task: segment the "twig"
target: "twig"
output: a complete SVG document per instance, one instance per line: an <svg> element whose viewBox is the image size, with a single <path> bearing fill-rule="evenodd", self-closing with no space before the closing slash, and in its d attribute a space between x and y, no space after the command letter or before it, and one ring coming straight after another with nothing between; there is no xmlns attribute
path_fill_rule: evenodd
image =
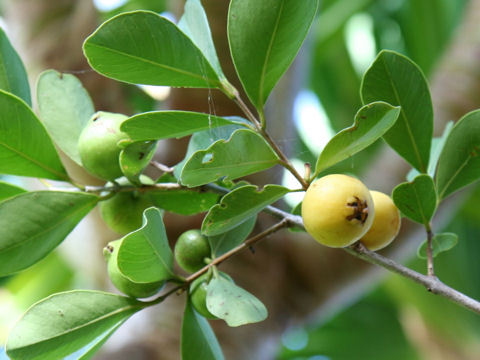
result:
<svg viewBox="0 0 480 360"><path fill-rule="evenodd" d="M145 191L160 190L177 190L185 188L177 183L157 183L157 184L137 186L133 185L119 186L86 186L84 192L91 192L95 193L107 191L119 192L136 190L141 192Z"/></svg>
<svg viewBox="0 0 480 360"><path fill-rule="evenodd" d="M251 247L257 242L278 231L284 228L291 226L290 222L287 218L281 219L281 221L262 232L248 239L241 244L222 255L217 258L213 259L210 263L195 273L186 278L186 283L190 283L208 271L208 269L212 267L220 264L227 259L237 254L243 250Z"/></svg>
<svg viewBox="0 0 480 360"><path fill-rule="evenodd" d="M390 271L412 280L424 286L428 291L448 299L470 310L480 314L480 302L467 296L460 292L444 284L436 276L428 276L421 274L375 252L370 251L363 246L360 242L349 247L343 248L348 253L369 263L380 266ZM304 229L302 217L290 214L272 206L269 206L264 210L278 218L288 219L290 226L296 226Z"/></svg>
<svg viewBox="0 0 480 360"><path fill-rule="evenodd" d="M169 167L163 164L156 161L150 161L150 164L159 170L164 172L167 173L171 173L174 171L174 167Z"/></svg>
<svg viewBox="0 0 480 360"><path fill-rule="evenodd" d="M290 161L285 155L282 151L273 140L267 132L265 128L266 124L263 112L260 113L261 121L258 120L252 113L248 107L241 98L237 90L233 100L241 109L245 114L250 122L252 122L256 127L257 132L263 137L272 148L279 158L280 160L280 164L284 167L299 181L305 191L309 185L307 181L299 174Z"/></svg>
<svg viewBox="0 0 480 360"><path fill-rule="evenodd" d="M259 132L269 144L280 159L282 165L299 181L305 191L309 187L309 183L305 180L303 176L299 174L290 161L266 131L267 130L263 129Z"/></svg>
<svg viewBox="0 0 480 360"><path fill-rule="evenodd" d="M434 270L434 264L432 246L433 233L430 225L429 223L427 227L426 225L427 239L427 247L426 251L427 255L427 272L428 276L433 277L435 277Z"/></svg>
<svg viewBox="0 0 480 360"><path fill-rule="evenodd" d="M361 243L357 243L349 247L343 249L354 256L373 264L381 266L390 271L408 278L426 287L428 291L446 298L470 310L480 314L480 302L477 301L442 283L438 278L421 274L395 262L392 260L374 252L372 252L367 249Z"/></svg>

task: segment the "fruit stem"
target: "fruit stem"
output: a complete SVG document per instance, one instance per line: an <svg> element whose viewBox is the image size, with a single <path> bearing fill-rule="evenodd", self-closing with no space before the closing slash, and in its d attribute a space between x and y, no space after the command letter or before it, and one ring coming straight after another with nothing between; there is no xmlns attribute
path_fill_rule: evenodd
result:
<svg viewBox="0 0 480 360"><path fill-rule="evenodd" d="M433 277L435 277L434 268L434 262L433 255L432 242L434 234L431 228L431 224L427 223L425 226L427 234L427 250L426 248L427 256L427 272L428 276Z"/></svg>

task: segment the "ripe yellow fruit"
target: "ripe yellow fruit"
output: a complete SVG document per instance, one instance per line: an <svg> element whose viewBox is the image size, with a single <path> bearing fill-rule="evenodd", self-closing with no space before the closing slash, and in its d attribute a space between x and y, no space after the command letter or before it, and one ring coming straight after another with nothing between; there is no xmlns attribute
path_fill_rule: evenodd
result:
<svg viewBox="0 0 480 360"><path fill-rule="evenodd" d="M369 191L373 199L375 210L375 217L372 225L368 232L359 240L370 250L375 251L384 248L392 242L399 232L401 223L400 213L390 197L383 193L376 191Z"/></svg>
<svg viewBox="0 0 480 360"><path fill-rule="evenodd" d="M339 174L331 174L323 177L312 183L306 192L302 205L302 215L305 228L310 235L321 244L331 247L346 247L358 240L369 230L373 222L375 214L373 200L367 187L359 180L350 176Z"/></svg>

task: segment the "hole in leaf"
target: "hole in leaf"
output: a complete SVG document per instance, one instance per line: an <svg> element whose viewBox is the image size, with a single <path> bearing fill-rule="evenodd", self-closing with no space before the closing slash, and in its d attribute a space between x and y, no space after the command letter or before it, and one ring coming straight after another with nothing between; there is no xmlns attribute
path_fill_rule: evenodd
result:
<svg viewBox="0 0 480 360"><path fill-rule="evenodd" d="M213 155L212 153L208 153L206 154L205 154L202 160L202 164L205 164L212 161L213 159Z"/></svg>

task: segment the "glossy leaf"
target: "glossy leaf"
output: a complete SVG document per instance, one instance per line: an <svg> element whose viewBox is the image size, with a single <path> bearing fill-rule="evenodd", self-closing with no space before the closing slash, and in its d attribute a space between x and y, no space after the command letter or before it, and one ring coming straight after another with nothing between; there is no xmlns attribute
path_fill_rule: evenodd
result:
<svg viewBox="0 0 480 360"><path fill-rule="evenodd" d="M442 199L465 186L470 184L480 178L480 109L467 114L461 119L457 123L451 131L446 141L439 159L436 177L439 199Z"/></svg>
<svg viewBox="0 0 480 360"><path fill-rule="evenodd" d="M64 152L73 160L78 164L81 165L77 144L81 132L95 111L92 101L88 93L81 83L74 75L68 74L63 74L53 70L48 70L40 74L37 84L37 100L40 118L44 124L53 140L60 148Z"/></svg>
<svg viewBox="0 0 480 360"><path fill-rule="evenodd" d="M239 245L245 240L252 231L255 225L257 216L253 216L248 219L230 230L215 236L209 236L208 239L210 245L213 253L217 257L225 253Z"/></svg>
<svg viewBox="0 0 480 360"><path fill-rule="evenodd" d="M65 180L68 178L54 146L45 129L42 124L25 102L16 96L0 90L0 173L8 174L52 179L55 180Z"/></svg>
<svg viewBox="0 0 480 360"><path fill-rule="evenodd" d="M211 145L208 149L194 153L184 166L181 175L181 183L190 187L203 185L223 177L227 180L231 180L270 168L278 163L278 158L270 147L261 136L249 130L237 130L232 135L229 140L220 140Z"/></svg>
<svg viewBox="0 0 480 360"><path fill-rule="evenodd" d="M394 188L392 194L392 198L395 204L401 212L404 215L412 220L422 224L428 224L435 212L437 203L437 198L433 179L429 176L424 174L418 176L411 182L403 183Z"/></svg>
<svg viewBox="0 0 480 360"><path fill-rule="evenodd" d="M223 360L224 358L222 351L213 331L206 319L195 311L190 301L187 301L184 313L182 325L181 348L182 360Z"/></svg>
<svg viewBox="0 0 480 360"><path fill-rule="evenodd" d="M246 185L231 191L222 198L220 203L211 208L209 212L204 219L202 226L202 233L208 236L218 235L235 227L255 215L269 205L277 201L290 191L288 189L278 185L266 185L262 190L253 185Z"/></svg>
<svg viewBox="0 0 480 360"><path fill-rule="evenodd" d="M242 128L241 125L236 124L234 125L229 125L211 129L197 132L192 135L190 139L186 154L184 159L174 167L174 174L176 178L181 178L181 173L185 164L195 152L206 149L216 141L222 139L226 140L232 135L235 130Z"/></svg>
<svg viewBox="0 0 480 360"><path fill-rule="evenodd" d="M11 197L21 194L26 192L27 191L19 187L6 182L0 181L0 202Z"/></svg>
<svg viewBox="0 0 480 360"><path fill-rule="evenodd" d="M126 120L121 126L121 130L129 135L132 140L154 140L168 138L180 138L201 131L232 124L232 122L224 118L208 114L195 112L183 111L157 111L153 112L149 112L136 115Z"/></svg>
<svg viewBox="0 0 480 360"><path fill-rule="evenodd" d="M144 304L133 299L103 292L82 290L78 290L55 294L33 305L15 325L9 335L6 347L7 353L12 360L19 359L30 359L35 360L46 359L59 359L87 347L87 352L93 349L87 346L102 337L109 336L109 332L136 312L144 308Z"/></svg>
<svg viewBox="0 0 480 360"><path fill-rule="evenodd" d="M83 348L79 350L71 355L72 358L77 360L87 360L91 359L102 346L113 334L127 319L121 321L98 337L92 342ZM69 358L65 359L69 360Z"/></svg>
<svg viewBox="0 0 480 360"><path fill-rule="evenodd" d="M183 215L191 215L207 211L218 202L219 195L211 192L206 192L194 190L180 189L182 190L155 190L149 191L149 197L152 201L154 205L167 211Z"/></svg>
<svg viewBox="0 0 480 360"><path fill-rule="evenodd" d="M91 67L98 72L108 77L128 83L185 87L212 88L221 86L217 75L203 54L187 36L174 24L167 19L153 12L145 11L135 11L118 15L102 24L94 33L87 38L83 46L84 52Z"/></svg>
<svg viewBox="0 0 480 360"><path fill-rule="evenodd" d="M178 26L193 42L200 49L207 60L216 73L219 79L224 80L225 78L218 59L211 33L207 17L200 0L187 0L185 4L183 16L179 19Z"/></svg>
<svg viewBox="0 0 480 360"><path fill-rule="evenodd" d="M387 143L401 156L420 172L425 173L429 162L431 139L433 131L433 109L430 94L426 80L420 68L409 59L395 52L385 50L380 52L376 59L363 77L361 88L362 102L367 103L375 101L384 101L395 106L401 106L401 112L398 120L384 136Z"/></svg>
<svg viewBox="0 0 480 360"><path fill-rule="evenodd" d="M447 251L453 248L458 242L458 238L457 234L453 233L439 233L435 234L432 240L432 254L435 258L439 253ZM427 240L425 240L420 246L417 251L417 256L423 259L427 259Z"/></svg>
<svg viewBox="0 0 480 360"><path fill-rule="evenodd" d="M341 131L332 138L327 144L319 156L316 166L314 177L327 168L338 163L343 160L348 158L369 146L385 134L395 123L400 113L400 108L392 106L383 102L375 102L361 108L355 116L355 120L352 126Z"/></svg>
<svg viewBox="0 0 480 360"><path fill-rule="evenodd" d="M8 38L2 28L0 28L0 89L13 94L22 99L31 107L32 103L28 78L23 62L16 51L11 44Z"/></svg>
<svg viewBox="0 0 480 360"><path fill-rule="evenodd" d="M43 258L62 242L65 237L72 231L77 224L97 203L98 197L92 194L54 191L36 191L18 195L0 203L0 276L11 274L27 268Z"/></svg>
<svg viewBox="0 0 480 360"><path fill-rule="evenodd" d="M448 137L454 125L452 121L447 123L447 124L441 137L437 137L432 139L432 143L430 155L430 159L427 174L434 178L436 171L438 163L439 158ZM417 176L421 174L416 169L412 168L407 176L407 181L411 181Z"/></svg>
<svg viewBox="0 0 480 360"><path fill-rule="evenodd" d="M211 280L208 285L207 292L207 309L214 315L221 319L225 320L229 326L234 327L265 320L268 315L267 310L261 301L245 290L239 287L232 282L222 277L218 277Z"/></svg>
<svg viewBox="0 0 480 360"><path fill-rule="evenodd" d="M315 15L318 5L318 0L265 0L261 1L255 0L231 0L228 16L228 37L233 61L238 75L248 96L257 109L262 109L272 89L292 62L306 36Z"/></svg>
<svg viewBox="0 0 480 360"><path fill-rule="evenodd" d="M135 142L128 145L120 152L119 161L122 172L130 182L138 184L141 183L139 179L140 175L150 162L155 154L157 143L156 141L141 141L139 142Z"/></svg>
<svg viewBox="0 0 480 360"><path fill-rule="evenodd" d="M137 283L150 283L170 279L174 276L173 269L173 255L168 243L166 232L161 213L157 208L152 207L145 210L143 214L143 224L141 228L125 236L118 251L117 260L120 271L131 280Z"/></svg>

